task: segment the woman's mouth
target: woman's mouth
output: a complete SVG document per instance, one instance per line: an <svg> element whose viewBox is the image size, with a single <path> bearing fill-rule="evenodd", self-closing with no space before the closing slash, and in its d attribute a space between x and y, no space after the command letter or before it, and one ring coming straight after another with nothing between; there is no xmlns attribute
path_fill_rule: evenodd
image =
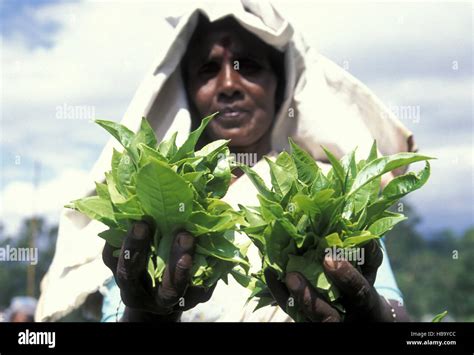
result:
<svg viewBox="0 0 474 355"><path fill-rule="evenodd" d="M226 128L234 128L241 125L245 120L249 118L249 111L243 109L237 108L224 108L219 110L219 114L217 120Z"/></svg>

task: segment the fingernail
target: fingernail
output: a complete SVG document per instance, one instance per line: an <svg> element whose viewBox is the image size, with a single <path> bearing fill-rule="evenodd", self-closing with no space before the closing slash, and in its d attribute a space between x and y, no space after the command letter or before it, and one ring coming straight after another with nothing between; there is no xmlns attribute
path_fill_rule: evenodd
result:
<svg viewBox="0 0 474 355"><path fill-rule="evenodd" d="M301 281L299 277L296 273L289 273L286 278L286 284L288 288L292 291L296 291L300 289L301 283Z"/></svg>
<svg viewBox="0 0 474 355"><path fill-rule="evenodd" d="M188 249L192 247L194 243L194 237L186 233L181 233L178 238L178 242L181 248L182 247L184 249Z"/></svg>
<svg viewBox="0 0 474 355"><path fill-rule="evenodd" d="M190 255L189 254L185 254L178 260L177 265L182 269L190 269L192 266L192 259Z"/></svg>
<svg viewBox="0 0 474 355"><path fill-rule="evenodd" d="M143 239L148 235L149 229L147 224L143 222L138 222L134 224L133 229L133 236L137 239Z"/></svg>
<svg viewBox="0 0 474 355"><path fill-rule="evenodd" d="M331 256L327 255L324 260L325 265L329 268L334 270L338 268L338 261L333 259Z"/></svg>

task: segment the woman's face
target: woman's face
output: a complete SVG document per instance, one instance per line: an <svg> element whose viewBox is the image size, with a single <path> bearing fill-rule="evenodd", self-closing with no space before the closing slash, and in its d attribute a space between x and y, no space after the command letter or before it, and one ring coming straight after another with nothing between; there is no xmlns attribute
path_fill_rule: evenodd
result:
<svg viewBox="0 0 474 355"><path fill-rule="evenodd" d="M187 56L188 60L185 65L188 79L188 95L201 118L219 111L219 115L210 123L206 132L211 139L231 139L230 146L242 147L254 144L270 131L275 112L275 97L277 85L277 78L270 64L269 55L269 47L256 37L238 26L215 26L201 36L199 41L192 43Z"/></svg>

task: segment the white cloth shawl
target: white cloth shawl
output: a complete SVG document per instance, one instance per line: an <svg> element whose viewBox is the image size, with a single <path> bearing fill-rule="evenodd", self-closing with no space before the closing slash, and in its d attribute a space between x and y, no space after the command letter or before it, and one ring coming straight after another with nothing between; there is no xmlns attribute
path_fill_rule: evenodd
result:
<svg viewBox="0 0 474 355"><path fill-rule="evenodd" d="M267 43L284 52L286 83L284 102L277 115L272 134L272 148L277 152L287 148L289 136L311 153L316 160L324 161L325 157L320 146L324 145L340 157L357 146L359 157L367 155L374 139L378 142L379 150L383 155L415 150L412 135L367 87L333 62L308 47L302 38L270 3L259 1L235 0L230 2L198 5L181 17L167 20L171 25L168 32L160 35L159 53L132 100L121 122L135 132L138 128L142 116L147 117L160 140L178 131L178 143L182 142L189 133L191 122L179 68L179 64L198 21L199 12L206 15L212 22L229 15L234 16L241 25ZM41 292L36 314L37 321L54 321L80 306L89 294L98 291L111 274L100 259L104 241L96 235L106 227L72 210L64 209L61 213L56 251L52 264L41 285ZM93 168L88 181L84 182L84 196L94 194L94 181L103 181L105 172L110 169L112 148L122 149L114 139L110 139ZM230 187L226 200L236 207L238 203L256 204L256 192L245 175ZM246 299L243 287L231 297L228 292L219 298L219 285L212 299L234 304L235 311L229 319L251 319L238 308ZM262 165L258 163L263 174L267 173ZM256 318L261 320L269 317Z"/></svg>

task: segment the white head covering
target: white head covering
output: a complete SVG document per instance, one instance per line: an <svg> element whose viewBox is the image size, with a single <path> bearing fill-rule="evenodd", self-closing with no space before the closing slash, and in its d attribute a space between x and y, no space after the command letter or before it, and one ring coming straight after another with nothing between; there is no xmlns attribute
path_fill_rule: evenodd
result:
<svg viewBox="0 0 474 355"><path fill-rule="evenodd" d="M231 15L246 29L270 45L284 52L286 85L283 103L277 115L272 134L272 148L277 151L287 148L289 136L311 153L316 160L326 161L320 145L324 145L340 157L357 146L360 156L367 155L375 138L380 152L385 155L405 151L415 151L412 135L396 118L391 111L380 102L368 88L339 66L307 46L302 38L270 3L250 0L234 0L229 2L200 5L180 17L169 19L171 33L164 33L160 38L159 53L132 100L121 122L132 130L137 132L142 116L147 117L159 140L168 137L174 132L178 132L178 144L185 139L190 130L191 120L179 66L198 21L201 12L212 22ZM61 215L55 256L48 272L42 282L42 294L39 300L36 315L37 321L56 320L81 305L89 294L98 290L111 275L101 260L103 241L96 235L107 227L96 221L92 221L78 212L64 209ZM122 149L114 139L110 139L93 168L89 179L84 185L84 195L94 194L94 181L103 181L105 171L109 170L113 147ZM240 196L232 192L232 188L242 188L242 183L231 185L230 196Z"/></svg>

